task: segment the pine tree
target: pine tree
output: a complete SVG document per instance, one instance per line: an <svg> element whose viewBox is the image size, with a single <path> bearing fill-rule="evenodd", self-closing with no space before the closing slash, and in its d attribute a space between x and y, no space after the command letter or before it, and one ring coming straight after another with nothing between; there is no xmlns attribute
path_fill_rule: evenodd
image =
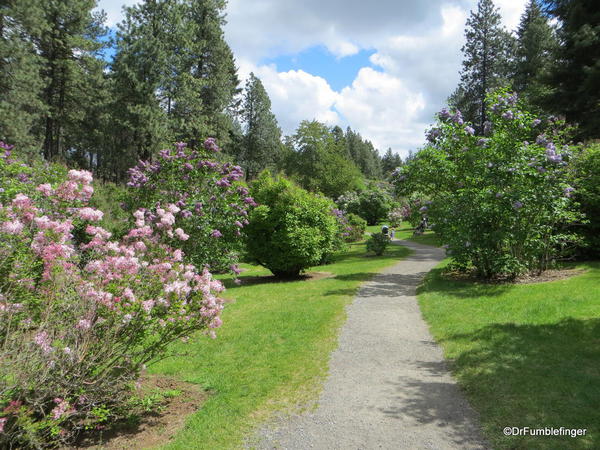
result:
<svg viewBox="0 0 600 450"><path fill-rule="evenodd" d="M517 31L517 41L514 73L512 77L513 86L516 91L524 95L532 106L541 109L547 104L551 89L549 85L549 75L553 65L556 52L558 48L558 42L555 34L548 22L548 18L542 11L537 0L530 0L522 16Z"/></svg>
<svg viewBox="0 0 600 450"><path fill-rule="evenodd" d="M560 26L559 35L561 43L558 60L554 67L552 78L552 84L555 89L551 104L554 111L565 115L568 122L580 124L580 138L600 138L600 9L596 0L550 0L546 3L551 14L559 19Z"/></svg>
<svg viewBox="0 0 600 450"><path fill-rule="evenodd" d="M111 118L113 133L102 163L104 170L114 178L122 177L125 170L139 159L148 159L164 145L168 144L172 141L168 116L174 100L173 68L178 66L173 44L181 35L174 36L172 24L175 15L174 2L167 0L150 0L126 9L124 21L119 25L116 40L116 54L112 67L113 113Z"/></svg>
<svg viewBox="0 0 600 450"><path fill-rule="evenodd" d="M245 133L243 139L243 143L239 159L248 179L252 179L266 168L272 168L277 165L281 156L281 133L274 115L271 111L271 102L261 80L251 73L246 83L244 98L241 115L245 126Z"/></svg>
<svg viewBox="0 0 600 450"><path fill-rule="evenodd" d="M348 126L345 137L349 157L351 158L364 176L370 179L377 179L381 177L382 173L381 164L378 152L373 146L371 142L364 140L360 134L355 132Z"/></svg>
<svg viewBox="0 0 600 450"><path fill-rule="evenodd" d="M225 0L149 0L143 3L127 9L125 21L121 26L117 38L117 52L113 66L115 109L115 137L111 146L113 155L121 155L118 161L133 161L139 158L148 159L160 148L176 140L196 146L208 136L216 137L222 147L230 147L235 139L235 113L239 82L232 52L224 39L222 27L225 23L223 12L226 4ZM110 155L109 160L115 161L115 157Z"/></svg>
<svg viewBox="0 0 600 450"><path fill-rule="evenodd" d="M46 159L50 159L67 156L67 150L72 149L77 139L73 137L85 111L82 107L87 104L90 91L90 77L98 77L102 72L102 64L98 63L96 54L102 46L98 38L103 31L101 24L103 17L92 12L96 5L96 0L62 0L64 1L41 2L44 15L45 26L41 33L34 37L43 64L42 73L46 81L42 98L48 110L45 118L43 151Z"/></svg>
<svg viewBox="0 0 600 450"><path fill-rule="evenodd" d="M384 176L389 176L393 170L402 165L402 160L399 154L393 153L391 148L388 148L381 161L382 169Z"/></svg>
<svg viewBox="0 0 600 450"><path fill-rule="evenodd" d="M34 37L41 34L45 26L42 7L38 0L12 0L3 3L0 7L0 93L0 139L16 146L21 149L35 153L41 142L41 120L46 111L45 105L41 100L41 95L44 84L41 74L42 60L36 49Z"/></svg>
<svg viewBox="0 0 600 450"><path fill-rule="evenodd" d="M190 0L185 3L185 26L189 39L189 46L182 48L180 52L185 61L183 69L185 74L184 81L180 86L175 114L184 119L180 122L182 126L178 135L182 140L192 141L206 135L216 137L222 146L227 146L232 126L232 116L230 112L238 107L236 99L240 92L236 66L232 51L224 38L223 26L226 24L224 11L227 4L226 0Z"/></svg>
<svg viewBox="0 0 600 450"><path fill-rule="evenodd" d="M501 17L492 0L478 0L477 10L471 12L466 24L465 34L466 42L462 49L464 57L462 65L460 84L449 100L451 105L461 110L463 117L474 124L477 129L481 130L486 119L485 97L489 91L500 86L505 83L509 75L511 55L514 45L514 39L501 24Z"/></svg>

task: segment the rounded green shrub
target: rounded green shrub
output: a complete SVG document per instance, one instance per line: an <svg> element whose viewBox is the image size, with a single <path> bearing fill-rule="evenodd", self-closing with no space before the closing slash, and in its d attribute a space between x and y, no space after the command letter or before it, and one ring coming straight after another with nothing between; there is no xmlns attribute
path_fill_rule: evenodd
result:
<svg viewBox="0 0 600 450"><path fill-rule="evenodd" d="M390 241L389 237L381 233L373 233L370 238L367 242L367 252L373 252L375 255L380 256L383 254L388 245Z"/></svg>
<svg viewBox="0 0 600 450"><path fill-rule="evenodd" d="M259 206L251 212L248 225L245 229L247 240L247 251L249 258L269 269L276 277L291 278L296 277L305 269L320 263L324 256L332 252L336 241L338 228L335 217L331 214L332 204L328 199L308 192L296 186L284 178L273 178L268 172L264 172L252 185L251 194Z"/></svg>
<svg viewBox="0 0 600 450"><path fill-rule="evenodd" d="M338 198L337 202L341 209L349 213L355 214L363 218L370 225L375 225L381 220L386 219L388 214L392 208L393 204L393 200L390 194L376 185L372 185L360 193L348 192Z"/></svg>

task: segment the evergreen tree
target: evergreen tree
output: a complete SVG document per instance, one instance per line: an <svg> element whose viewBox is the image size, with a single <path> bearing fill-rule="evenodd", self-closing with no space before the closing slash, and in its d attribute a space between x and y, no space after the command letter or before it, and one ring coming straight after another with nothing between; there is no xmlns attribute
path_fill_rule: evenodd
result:
<svg viewBox="0 0 600 450"><path fill-rule="evenodd" d="M223 12L226 5L225 0L149 0L126 10L126 17L117 35L117 52L113 66L115 109L115 138L111 146L113 155L108 158L119 166L121 161L133 161L139 158L148 159L162 146L176 140L196 146L208 136L216 137L222 147L228 148L236 138L234 119L239 82L232 52L224 39L222 28L225 22Z"/></svg>
<svg viewBox="0 0 600 450"><path fill-rule="evenodd" d="M124 175L124 171L139 159L148 160L157 151L172 140L169 127L168 116L172 108L174 93L174 77L177 73L178 62L173 44L182 35L170 33L174 31L172 24L177 13L174 9L175 3L168 0L150 0L126 9L124 21L119 25L116 40L116 55L112 66L113 94L113 114L111 118L113 131L108 150L103 157L102 165L105 171L115 178L119 178Z"/></svg>
<svg viewBox="0 0 600 450"><path fill-rule="evenodd" d="M344 141L336 141L334 134L326 125L316 121L303 121L294 135L286 143L294 149L288 161L287 174L293 177L303 188L315 192L320 192L332 198L336 198L345 192L358 189L362 186L362 179L360 171L352 161L347 156L347 149L342 145Z"/></svg>
<svg viewBox="0 0 600 450"><path fill-rule="evenodd" d="M512 79L514 89L525 96L533 107L540 109L547 104L551 89L549 85L549 75L553 65L555 56L558 46L558 42L554 32L548 22L548 18L542 11L537 0L530 0L522 16L517 31L517 43L515 59L515 69Z"/></svg>
<svg viewBox="0 0 600 450"><path fill-rule="evenodd" d="M89 96L94 84L90 79L101 76L103 66L98 60L98 53L103 44L99 41L99 37L104 31L101 25L104 17L91 11L96 7L96 0L62 0L64 1L40 2L44 16L44 27L34 39L42 61L42 73L46 82L42 97L48 111L45 117L43 151L46 159L69 156L66 154L76 145L78 129L82 119L87 114L84 106L88 104Z"/></svg>
<svg viewBox="0 0 600 450"><path fill-rule="evenodd" d="M559 19L560 26L559 33L561 44L558 60L554 67L552 78L552 83L555 89L551 105L555 112L565 114L567 121L580 124L580 138L600 138L600 9L596 0L550 0L547 3L549 12Z"/></svg>
<svg viewBox="0 0 600 450"><path fill-rule="evenodd" d="M382 172L379 154L370 141L365 141L360 134L355 132L350 127L349 126L346 131L345 139L347 148L348 155L360 170L363 175L370 179L376 179L381 177Z"/></svg>
<svg viewBox="0 0 600 450"><path fill-rule="evenodd" d="M483 125L486 120L485 97L489 91L502 85L507 79L509 74L511 55L514 45L514 39L501 24L501 17L492 0L478 0L477 10L471 12L466 24L465 34L466 42L462 49L464 57L462 65L460 84L449 100L452 105L460 110L465 120L472 122L478 130L483 129Z"/></svg>
<svg viewBox="0 0 600 450"><path fill-rule="evenodd" d="M402 160L399 154L393 153L391 148L388 148L381 161L382 169L384 176L388 178L391 172L402 165Z"/></svg>
<svg viewBox="0 0 600 450"><path fill-rule="evenodd" d="M21 149L32 150L41 145L41 120L47 109L41 99L41 95L44 84L41 74L42 59L36 50L34 37L40 35L45 29L44 17L40 2L36 0L10 0L0 5L0 93L0 139L16 146Z"/></svg>
<svg viewBox="0 0 600 450"><path fill-rule="evenodd" d="M218 139L221 146L227 146L232 126L231 114L227 111L237 108L236 97L240 92L237 71L232 51L224 39L223 27L226 23L224 12L227 4L226 0L189 0L185 3L185 29L189 37L189 45L178 51L186 61L183 69L184 77L179 90L175 112L180 119L181 128L177 134L180 139L194 143L199 138L209 135Z"/></svg>
<svg viewBox="0 0 600 450"><path fill-rule="evenodd" d="M266 168L272 168L277 165L281 152L281 133L274 115L271 111L271 102L261 80L251 73L246 83L241 116L245 125L245 133L239 159L248 179L252 179Z"/></svg>

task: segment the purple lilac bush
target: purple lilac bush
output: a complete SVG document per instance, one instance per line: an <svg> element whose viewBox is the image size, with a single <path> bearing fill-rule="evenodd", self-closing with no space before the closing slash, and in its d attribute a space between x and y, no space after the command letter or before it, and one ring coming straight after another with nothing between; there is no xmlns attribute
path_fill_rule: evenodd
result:
<svg viewBox="0 0 600 450"><path fill-rule="evenodd" d="M421 205L419 213L426 216L453 258L454 266L460 270L475 270L479 277L488 278L500 275L512 277L525 272L545 270L573 244L575 237L567 227L581 218L572 199L573 189L569 181L570 148L566 143L569 131L563 122L553 117L543 119L535 117L524 109L515 94L502 90L488 96L490 122L486 122L482 136L475 135L472 127L463 121L459 111L443 110L438 116L438 124L428 133L429 145L417 154L415 159L395 173L395 182L400 195L418 194L430 199L431 203Z"/></svg>
<svg viewBox="0 0 600 450"><path fill-rule="evenodd" d="M137 166L129 170L129 180L130 194L126 204L133 209L141 208L146 219L153 220L156 216L154 208L164 209L166 204L174 204L176 208L171 208L170 214L165 220L171 221L174 229L186 229L186 235L168 235L171 239L170 244L184 251L189 261L200 267L206 265L213 271L238 271L237 265L242 246L242 231L248 223L249 210L256 205L248 190L241 181L245 177L240 167L227 162L215 161L215 154L220 151L214 139L208 138L201 149L188 149L185 143L178 143L173 150L162 150L155 161L140 161Z"/></svg>
<svg viewBox="0 0 600 450"><path fill-rule="evenodd" d="M99 225L104 213L88 205L93 192L92 175L85 171L70 170L65 180L59 183L41 183L27 193L18 193L0 205L0 393L0 447L42 447L68 444L83 430L101 429L109 422L130 414L132 389L145 365L166 355L168 345L177 339L186 339L200 329L214 337L214 330L220 326L223 301L219 296L224 288L207 269L200 271L193 265L185 262L185 253L169 244L175 240L186 241L188 233L175 225L175 215L180 213L182 207L166 201L161 207L134 211L134 225L121 240L112 240L109 232ZM76 229L84 231L86 238L81 241L74 239ZM22 164L5 156L2 165Z"/></svg>

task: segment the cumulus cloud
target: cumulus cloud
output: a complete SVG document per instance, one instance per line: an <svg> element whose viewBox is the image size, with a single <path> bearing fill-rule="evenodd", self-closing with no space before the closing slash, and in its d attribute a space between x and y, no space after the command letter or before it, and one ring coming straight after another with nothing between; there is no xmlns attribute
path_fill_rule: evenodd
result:
<svg viewBox="0 0 600 450"><path fill-rule="evenodd" d="M252 69L262 81L268 91L272 104L272 109L276 115L282 128L286 134L291 134L302 120L317 120L332 126L341 122L340 116L334 109L340 95L335 92L324 78L312 75L302 70L293 70L286 72L278 72L274 66L261 66Z"/></svg>
<svg viewBox="0 0 600 450"><path fill-rule="evenodd" d="M476 0L434 0L426 2L383 0L374 5L360 0L307 0L300 2L289 0L260 0L256 1L230 0L228 12L229 23L226 29L226 36L236 55L241 55L254 64L255 72L261 77L273 101L273 109L286 133L291 133L301 119L324 118L324 122L352 126L382 150L389 147L403 155L423 145L425 131L458 83L465 23L470 10L476 8ZM302 71L278 72L274 66L262 67L258 66L260 59L281 54L292 54L322 44L337 58L353 54L362 49L375 49L370 61L378 70L367 67L361 69L353 83L337 93L323 79ZM507 28L515 29L525 4L511 0L496 0Z"/></svg>
<svg viewBox="0 0 600 450"><path fill-rule="evenodd" d="M476 8L477 0L381 0L374 2L359 0L229 0L225 35L236 56L242 79L252 71L261 78L271 98L274 111L285 133L292 133L303 119L316 119L329 124L349 125L384 150L388 147L404 155L411 149L416 150L424 141L424 131L458 83L465 22L470 10ZM333 90L327 80L303 70L280 72L272 65L261 65L261 61L281 55L291 55L317 46L325 46L334 58L342 58L366 49L376 52L371 57L372 67L362 67L351 85L339 91ZM512 0L494 0L503 15L504 24L511 30L517 25L525 3ZM100 0L98 5L108 11L110 25L118 22L120 5L135 3L140 0Z"/></svg>

